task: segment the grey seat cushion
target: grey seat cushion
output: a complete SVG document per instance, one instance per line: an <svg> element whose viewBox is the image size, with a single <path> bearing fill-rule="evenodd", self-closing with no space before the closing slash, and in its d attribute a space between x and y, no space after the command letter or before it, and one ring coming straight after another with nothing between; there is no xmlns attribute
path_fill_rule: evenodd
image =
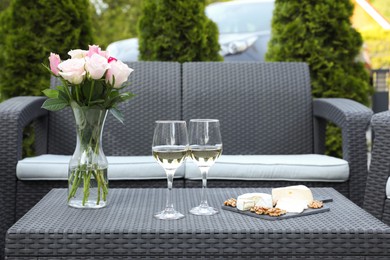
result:
<svg viewBox="0 0 390 260"><path fill-rule="evenodd" d="M160 179L167 179L163 169L152 156L107 156L108 164L108 176L109 180L137 180ZM18 179L23 180L68 180L68 165L71 156L61 155L53 155L47 154L34 157L25 158L17 163L17 172L16 172ZM175 173L175 178L184 178L184 164Z"/></svg>
<svg viewBox="0 0 390 260"><path fill-rule="evenodd" d="M347 161L340 159L324 155L310 154L304 155L222 155L209 170L208 179L223 180L265 180L274 181L278 180L293 181L334 182L344 182L348 180L349 176L349 166ZM200 172L194 162L187 160L185 170L185 178L193 180L201 179Z"/></svg>
<svg viewBox="0 0 390 260"><path fill-rule="evenodd" d="M343 182L349 179L349 164L344 160L323 155L309 154L311 155L225 155L221 156L210 170L208 179L241 180L271 180L304 181ZM131 156L127 157L119 156L108 156L107 159L109 163L108 174L110 180L134 180L165 179L166 176L162 167L154 160L152 156ZM41 156L26 158L18 162L17 167L17 177L21 180L67 180L69 156L61 155L41 155ZM194 180L201 179L199 170L195 164L188 158L186 163L181 166L175 174L175 178L184 178Z"/></svg>
<svg viewBox="0 0 390 260"><path fill-rule="evenodd" d="M386 198L389 199L390 199L390 177L389 177L386 184Z"/></svg>

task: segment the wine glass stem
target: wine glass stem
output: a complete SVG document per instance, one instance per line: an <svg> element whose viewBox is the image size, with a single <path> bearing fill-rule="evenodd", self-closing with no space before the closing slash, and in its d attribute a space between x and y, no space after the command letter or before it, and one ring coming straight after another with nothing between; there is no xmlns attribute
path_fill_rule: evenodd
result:
<svg viewBox="0 0 390 260"><path fill-rule="evenodd" d="M173 210L172 193L173 182L173 178L174 176L175 170L166 170L167 179L168 185L167 194L166 205L166 209L171 210Z"/></svg>
<svg viewBox="0 0 390 260"><path fill-rule="evenodd" d="M200 207L208 207L207 196L207 176L209 169L209 167L200 167L200 169L202 177L202 185L201 200Z"/></svg>

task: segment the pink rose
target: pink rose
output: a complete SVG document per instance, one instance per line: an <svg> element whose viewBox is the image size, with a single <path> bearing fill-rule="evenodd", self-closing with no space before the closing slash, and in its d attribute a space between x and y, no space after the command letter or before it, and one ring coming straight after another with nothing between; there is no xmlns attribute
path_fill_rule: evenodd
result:
<svg viewBox="0 0 390 260"><path fill-rule="evenodd" d="M82 58L76 58L72 59L69 59L60 63L58 66L60 70L59 74L66 80L72 84L80 84L83 80L85 76L86 73L84 68L85 64L85 60Z"/></svg>
<svg viewBox="0 0 390 260"><path fill-rule="evenodd" d="M109 55L109 52L107 51L100 51L97 53L101 56L106 58L107 60L110 56Z"/></svg>
<svg viewBox="0 0 390 260"><path fill-rule="evenodd" d="M97 54L94 54L90 57L86 57L86 70L89 74L92 79L101 79L106 71L110 66L108 63L107 59Z"/></svg>
<svg viewBox="0 0 390 260"><path fill-rule="evenodd" d="M113 61L117 61L117 59L113 57L109 57L108 59L108 63L112 62Z"/></svg>
<svg viewBox="0 0 390 260"><path fill-rule="evenodd" d="M101 56L106 58L107 60L109 57L109 53L106 51L102 51L100 47L97 45L89 45L89 50L87 51L87 55L85 56L90 57L92 57L93 54L97 54Z"/></svg>
<svg viewBox="0 0 390 260"><path fill-rule="evenodd" d="M50 53L49 60L50 64L50 68L53 73L57 76L58 76L59 71L58 66L61 62L59 55L54 53Z"/></svg>
<svg viewBox="0 0 390 260"><path fill-rule="evenodd" d="M79 49L74 49L76 50L72 50L68 52L68 55L70 55L72 59L75 58L83 58L87 55L87 51Z"/></svg>
<svg viewBox="0 0 390 260"><path fill-rule="evenodd" d="M99 46L97 45L89 45L89 49L86 56L88 57L92 57L93 54L99 54L99 53L101 50Z"/></svg>
<svg viewBox="0 0 390 260"><path fill-rule="evenodd" d="M118 60L112 59L110 59L110 67L107 72L106 75L106 82L110 84L115 88L119 88L125 82L126 82L133 69L129 68L127 65L122 62ZM115 77L115 83L113 86L114 79Z"/></svg>

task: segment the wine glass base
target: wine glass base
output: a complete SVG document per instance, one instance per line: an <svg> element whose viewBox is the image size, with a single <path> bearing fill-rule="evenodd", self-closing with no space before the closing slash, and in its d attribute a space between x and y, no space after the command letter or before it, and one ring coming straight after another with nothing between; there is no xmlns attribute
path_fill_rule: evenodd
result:
<svg viewBox="0 0 390 260"><path fill-rule="evenodd" d="M207 206L207 207L198 206L193 208L190 211L191 214L196 215L214 215L218 213L219 213L218 210L212 207Z"/></svg>
<svg viewBox="0 0 390 260"><path fill-rule="evenodd" d="M161 220L174 220L184 218L184 215L181 213L173 209L168 210L166 209L162 211L155 214L154 217Z"/></svg>

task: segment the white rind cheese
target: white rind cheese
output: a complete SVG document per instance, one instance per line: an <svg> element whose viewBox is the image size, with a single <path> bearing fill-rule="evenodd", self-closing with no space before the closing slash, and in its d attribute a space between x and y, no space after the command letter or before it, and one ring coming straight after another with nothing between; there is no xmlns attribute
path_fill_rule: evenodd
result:
<svg viewBox="0 0 390 260"><path fill-rule="evenodd" d="M296 186L291 186L279 188L276 188L272 189L272 197L273 205L276 205L280 199L284 198L288 198L296 200L301 200L305 201L306 205L310 204L313 200L313 196L311 190L307 187L303 185L298 185Z"/></svg>
<svg viewBox="0 0 390 260"><path fill-rule="evenodd" d="M237 209L243 211L248 210L253 207L255 206L259 206L263 207L272 208L272 197L270 194L262 193L248 193L238 196L236 205Z"/></svg>
<svg viewBox="0 0 390 260"><path fill-rule="evenodd" d="M291 198L285 197L280 199L279 199L275 207L286 211L289 213L300 213L304 211L304 210L308 208L307 204L305 200Z"/></svg>

